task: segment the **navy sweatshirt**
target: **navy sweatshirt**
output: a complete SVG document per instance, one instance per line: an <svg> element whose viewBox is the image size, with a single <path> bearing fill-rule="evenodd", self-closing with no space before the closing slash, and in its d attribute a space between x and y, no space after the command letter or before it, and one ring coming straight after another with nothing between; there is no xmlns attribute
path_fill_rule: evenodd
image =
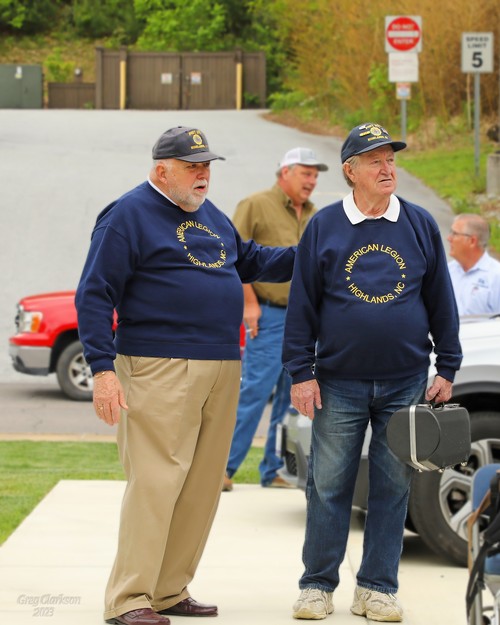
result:
<svg viewBox="0 0 500 625"><path fill-rule="evenodd" d="M263 247L251 241L243 242L229 219L207 199L196 212L186 213L153 188L148 182L144 182L104 209L98 217L93 233L89 252L76 294L79 331L86 358L93 372L111 369L117 352L125 355L218 360L240 359L239 330L243 313L242 282L261 280L279 282L291 279L295 249ZM112 332L113 308L117 311L118 323L114 340Z"/></svg>
<svg viewBox="0 0 500 625"><path fill-rule="evenodd" d="M459 320L443 246L437 224L428 212L399 198L400 212L397 223L382 219L369 219L353 225L345 214L341 200L321 210L311 219L298 247L287 313L283 357L286 368L296 383L319 377L335 377L341 379L395 379L425 372L430 364L429 354L434 348L438 374L451 381L460 366L462 356L458 335Z"/></svg>

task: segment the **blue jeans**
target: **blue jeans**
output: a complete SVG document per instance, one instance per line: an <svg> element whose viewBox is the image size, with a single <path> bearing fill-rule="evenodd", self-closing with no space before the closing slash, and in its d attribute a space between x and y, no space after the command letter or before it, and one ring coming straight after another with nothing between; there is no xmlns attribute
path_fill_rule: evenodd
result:
<svg viewBox="0 0 500 625"><path fill-rule="evenodd" d="M243 356L242 371L242 380L236 422L227 467L227 476L232 477L245 458L251 446L264 410L271 394L275 388L272 410L263 459L259 467L262 486L266 486L277 476L277 472L283 465L282 459L276 455L276 437L277 425L282 422L290 403L290 395L291 379L282 367L281 356L286 309L274 307L263 304L261 308L262 313L260 318L258 335L253 339L248 339Z"/></svg>
<svg viewBox="0 0 500 625"><path fill-rule="evenodd" d="M331 593L339 584L339 568L344 558L348 537L353 494L366 428L371 423L372 435L369 450L369 486L368 506L365 524L362 562L357 575L358 586L386 593L396 593L398 588L398 570L402 547L412 469L394 456L387 446L386 427L390 416L399 408L422 401L427 379L426 373L395 380L319 380L322 400L322 410L316 410L312 428L312 438L307 487L307 519L303 558L305 569L299 583L300 588L314 587Z"/></svg>

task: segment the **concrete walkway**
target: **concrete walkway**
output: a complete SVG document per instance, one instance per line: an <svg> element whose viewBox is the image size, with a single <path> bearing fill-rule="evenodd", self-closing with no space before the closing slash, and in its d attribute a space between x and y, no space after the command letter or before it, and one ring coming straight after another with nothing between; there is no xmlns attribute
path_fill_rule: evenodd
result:
<svg viewBox="0 0 500 625"><path fill-rule="evenodd" d="M0 624L23 625L46 623L53 625L102 625L103 593L115 552L119 512L124 483L108 481L61 481L0 548ZM218 625L276 625L296 623L291 616L291 607L298 594L297 580L302 571L301 552L305 519L305 499L302 491L264 489L257 485L236 485L233 492L223 494L212 532L196 577L189 589L198 601L218 603L219 609ZM407 535L400 572L400 599L405 609L405 624L410 625L465 625L465 592L468 571L450 565L430 553L416 536ZM361 517L354 513L348 551L341 572L341 584L334 596L335 613L324 622L339 625L360 625L367 620L351 615L349 610L355 583L354 575L360 560L362 543ZM171 625L186 625L190 620L173 616Z"/></svg>

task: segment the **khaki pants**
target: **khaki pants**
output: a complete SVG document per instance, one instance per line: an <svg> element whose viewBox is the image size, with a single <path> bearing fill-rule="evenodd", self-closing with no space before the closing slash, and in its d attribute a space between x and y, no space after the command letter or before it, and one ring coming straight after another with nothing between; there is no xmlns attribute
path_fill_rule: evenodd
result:
<svg viewBox="0 0 500 625"><path fill-rule="evenodd" d="M234 427L240 385L241 365L240 361L211 361L159 358L132 357L119 355L116 361L116 371L123 386L129 410L122 415L118 430L118 448L127 479L127 484L122 504L117 554L106 590L104 619L108 619L135 609L150 607L157 611L168 608L189 596L187 587L194 575L205 545L217 507Z"/></svg>

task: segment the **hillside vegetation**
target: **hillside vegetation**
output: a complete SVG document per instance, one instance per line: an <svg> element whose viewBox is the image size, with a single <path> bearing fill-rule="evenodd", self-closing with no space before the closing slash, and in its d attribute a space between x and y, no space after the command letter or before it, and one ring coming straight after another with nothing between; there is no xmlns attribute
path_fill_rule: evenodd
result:
<svg viewBox="0 0 500 625"><path fill-rule="evenodd" d="M461 37L463 32L491 32L495 34L497 50L500 30L500 3L496 0L485 0L473 3L467 0L418 0L401 0L388 3L366 2L362 0L316 0L299 4L292 0L281 0L270 4L282 38L286 43L291 63L284 68L283 80L289 91L288 99L307 103L314 102L315 106L335 122L352 128L358 119L375 118L388 125L399 116L399 104L395 96L395 85L388 82L388 57L385 51L385 15L419 15L422 19L422 50L419 54L419 82L412 85L412 97L408 104L408 120L414 130L424 120L434 116L446 122L458 115L469 115L472 97L472 76L461 72ZM498 112L498 71L481 77L482 111L486 116Z"/></svg>
<svg viewBox="0 0 500 625"><path fill-rule="evenodd" d="M134 50L182 51L264 50L267 58L267 83L272 119L311 131L345 136L346 131L362 121L376 121L387 126L395 138L400 134L400 104L395 95L395 85L388 80L388 59L385 49L385 15L419 15L422 19L422 51L419 55L419 82L413 84L411 98L407 103L407 140L410 148L397 161L448 200L456 212L482 211L492 223L494 247L500 251L499 201L486 197L486 156L500 146L487 135L500 119L498 61L494 73L481 75L481 164L479 177L474 172L473 85L472 76L461 72L461 36L463 32L493 32L497 49L500 41L500 3L496 0L473 3L468 0L419 0L417 9L411 0L394 0L389 10L379 3L368 3L364 0L310 0L304 3L288 0L160 0L0 0L0 63L43 64L45 82L71 82L77 67L83 70L83 81L92 83L95 78L95 46L118 48L125 45Z"/></svg>
<svg viewBox="0 0 500 625"><path fill-rule="evenodd" d="M28 48L27 35L41 51L48 42L54 43L48 54L51 63L44 62L48 81L55 69L64 70L64 62L87 64L87 59L74 53L70 59L65 54L66 44L84 39L93 45L98 41L115 48L124 45L136 50L176 51L263 50L266 54L268 70L268 91L271 95L271 104L283 108L299 105L331 123L350 129L360 119L375 119L386 125L393 125L400 113L394 85L388 81L388 58L385 49L385 15L419 15L422 19L422 50L419 54L419 81L412 86L412 96L408 103L408 120L411 130L416 130L425 119L437 118L444 123L461 115L470 123L472 110L472 76L461 72L461 37L463 32L493 32L500 38L500 3L496 0L483 0L479 3L468 0L418 0L393 0L389 11L386 3L367 2L363 0L311 0L301 3L291 0L156 0L0 0L0 60L7 59L17 37L23 37L23 46ZM481 77L482 113L486 116L498 114L499 84L498 71ZM90 67L83 67L89 81L93 73ZM39 39L49 33L52 39Z"/></svg>

